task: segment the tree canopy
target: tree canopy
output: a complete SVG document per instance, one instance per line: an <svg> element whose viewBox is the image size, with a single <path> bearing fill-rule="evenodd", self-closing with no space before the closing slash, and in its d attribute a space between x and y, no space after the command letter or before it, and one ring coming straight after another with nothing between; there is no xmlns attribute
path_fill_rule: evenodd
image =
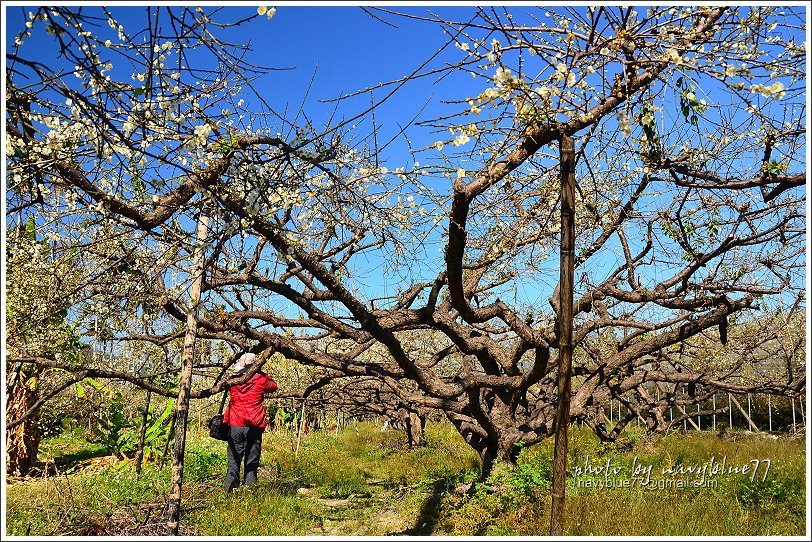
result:
<svg viewBox="0 0 812 542"><path fill-rule="evenodd" d="M320 377L374 379L387 395L414 407L440 409L487 462L514 457L520 443L531 444L553 434L558 360L558 139L570 135L576 142L576 259L573 416L583 419L608 397L621 398L641 416L656 418L681 384L713 390L795 393L805 385L802 351L792 350L783 378L744 378L741 365L684 357L685 345L718 340L724 350L736 326L790 325L805 305L805 12L800 6L694 7L458 8L454 19L416 11L371 10L370 25L419 20L445 33L447 45L403 77L336 98L336 111L356 97L376 94L396 103L419 80L431 79L443 93L443 113L403 119L400 140L417 142L412 156L386 157L386 143L352 124L375 113L375 104L361 115L337 115L320 127L309 122L306 110L284 113L267 108L255 80L275 76L245 43L230 43L221 36L229 29L275 24L251 8L211 10L175 6L149 8L141 26L124 28L114 8L34 8L7 52L6 118L7 228L15 231L30 220L56 253L73 253L76 286L68 295L73 316L89 335L102 330L120 344L142 342L160 345L183 339L196 243L194 227L201 212L210 215L197 337L227 344L235 351L271 351L319 370ZM102 376L121 378L169 396L145 371L89 367ZM16 359L78 371L89 364L28 351ZM58 62L45 63L41 51L26 53L33 33L38 41ZM199 398L224 389L220 385L191 392ZM98 320L96 332L83 314Z"/></svg>

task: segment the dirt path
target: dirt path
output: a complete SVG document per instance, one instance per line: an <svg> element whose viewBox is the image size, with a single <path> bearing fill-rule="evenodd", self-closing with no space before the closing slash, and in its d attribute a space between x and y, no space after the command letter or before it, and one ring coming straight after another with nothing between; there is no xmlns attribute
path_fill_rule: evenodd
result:
<svg viewBox="0 0 812 542"><path fill-rule="evenodd" d="M371 494L352 495L347 498L338 499L324 498L319 495L319 488L300 488L297 493L323 506L328 510L321 525L316 527L309 535L330 536L350 535L367 536L394 535L402 534L413 526L415 519L407 516L397 504L398 500L394 491L378 486L370 486Z"/></svg>

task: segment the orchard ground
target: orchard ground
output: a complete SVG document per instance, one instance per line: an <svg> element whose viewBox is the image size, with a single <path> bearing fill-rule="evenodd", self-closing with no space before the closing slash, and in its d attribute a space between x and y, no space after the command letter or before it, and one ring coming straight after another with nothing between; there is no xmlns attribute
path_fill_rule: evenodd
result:
<svg viewBox="0 0 812 542"><path fill-rule="evenodd" d="M499 465L485 482L478 482L479 459L450 426L429 423L426 447L408 450L402 431L382 430L372 423L358 423L340 431L319 431L302 436L297 454L295 433L280 430L265 433L259 484L227 495L222 492L226 446L193 429L187 449L181 535L540 535L548 533L552 440L522 450L516 467ZM573 427L569 466L565 535L804 535L805 526L805 452L803 438L741 432L719 434L707 432L673 433L652 437L628 430L618 443L604 444L585 429ZM131 461L105 455L104 450L87 442L77 430L43 443L39 476L8 479L6 505L7 535L162 535L162 512L170 478L170 468L149 460L138 477Z"/></svg>

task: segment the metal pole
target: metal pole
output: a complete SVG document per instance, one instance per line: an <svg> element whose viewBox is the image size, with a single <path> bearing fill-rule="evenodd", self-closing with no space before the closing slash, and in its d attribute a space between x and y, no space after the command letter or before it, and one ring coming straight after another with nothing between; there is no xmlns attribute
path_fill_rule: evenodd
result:
<svg viewBox="0 0 812 542"><path fill-rule="evenodd" d="M769 423L768 428L769 426L769 431L772 431L772 423L771 402L771 397L772 396L768 395L768 417Z"/></svg>
<svg viewBox="0 0 812 542"><path fill-rule="evenodd" d="M796 421L795 403L794 398L791 398L791 402L793 426L793 431L795 431Z"/></svg>
<svg viewBox="0 0 812 542"><path fill-rule="evenodd" d="M558 403L556 413L556 432L555 439L550 532L550 536L562 536L564 529L564 507L570 402L571 378L574 276L575 200L575 159L573 138L563 134L560 139L561 185L560 197L561 203L561 229L559 306L559 338Z"/></svg>
<svg viewBox="0 0 812 542"><path fill-rule="evenodd" d="M753 420L752 419L751 410L751 397L749 393L747 395L748 406L747 408L748 418L751 420ZM748 426L748 431L752 433L752 421L751 421L749 425Z"/></svg>
<svg viewBox="0 0 812 542"><path fill-rule="evenodd" d="M712 405L714 412L713 416L712 417L712 430L716 432L716 412L715 414L716 406L716 395L714 394L712 399L713 401Z"/></svg>
<svg viewBox="0 0 812 542"><path fill-rule="evenodd" d="M687 416L684 420L683 418L683 431L686 432L687 432ZM685 386L683 386L683 398L685 394ZM684 408L683 409L683 414L686 415L688 415L687 414Z"/></svg>
<svg viewBox="0 0 812 542"><path fill-rule="evenodd" d="M731 394L729 392L728 395L728 400L729 420L729 427L732 431L733 428L732 415L732 413Z"/></svg>
<svg viewBox="0 0 812 542"><path fill-rule="evenodd" d="M698 411L697 420L697 425L700 431L701 431L701 417L699 414L700 410L700 406L701 405L697 404L697 413Z"/></svg>

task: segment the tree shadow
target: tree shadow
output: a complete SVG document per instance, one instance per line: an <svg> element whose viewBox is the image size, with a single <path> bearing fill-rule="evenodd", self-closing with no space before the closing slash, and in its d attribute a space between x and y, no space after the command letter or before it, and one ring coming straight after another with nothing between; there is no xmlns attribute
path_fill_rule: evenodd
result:
<svg viewBox="0 0 812 542"><path fill-rule="evenodd" d="M440 504L444 495L455 482L455 477L443 477L432 482L429 494L423 502L414 525L398 533L391 533L395 535L420 536L427 536L432 535L439 518L439 510Z"/></svg>
<svg viewBox="0 0 812 542"><path fill-rule="evenodd" d="M43 460L38 460L35 466L28 475L31 476L51 476L69 472L73 470L82 463L90 459L109 456L111 452L103 448L87 448L54 457L50 457Z"/></svg>

